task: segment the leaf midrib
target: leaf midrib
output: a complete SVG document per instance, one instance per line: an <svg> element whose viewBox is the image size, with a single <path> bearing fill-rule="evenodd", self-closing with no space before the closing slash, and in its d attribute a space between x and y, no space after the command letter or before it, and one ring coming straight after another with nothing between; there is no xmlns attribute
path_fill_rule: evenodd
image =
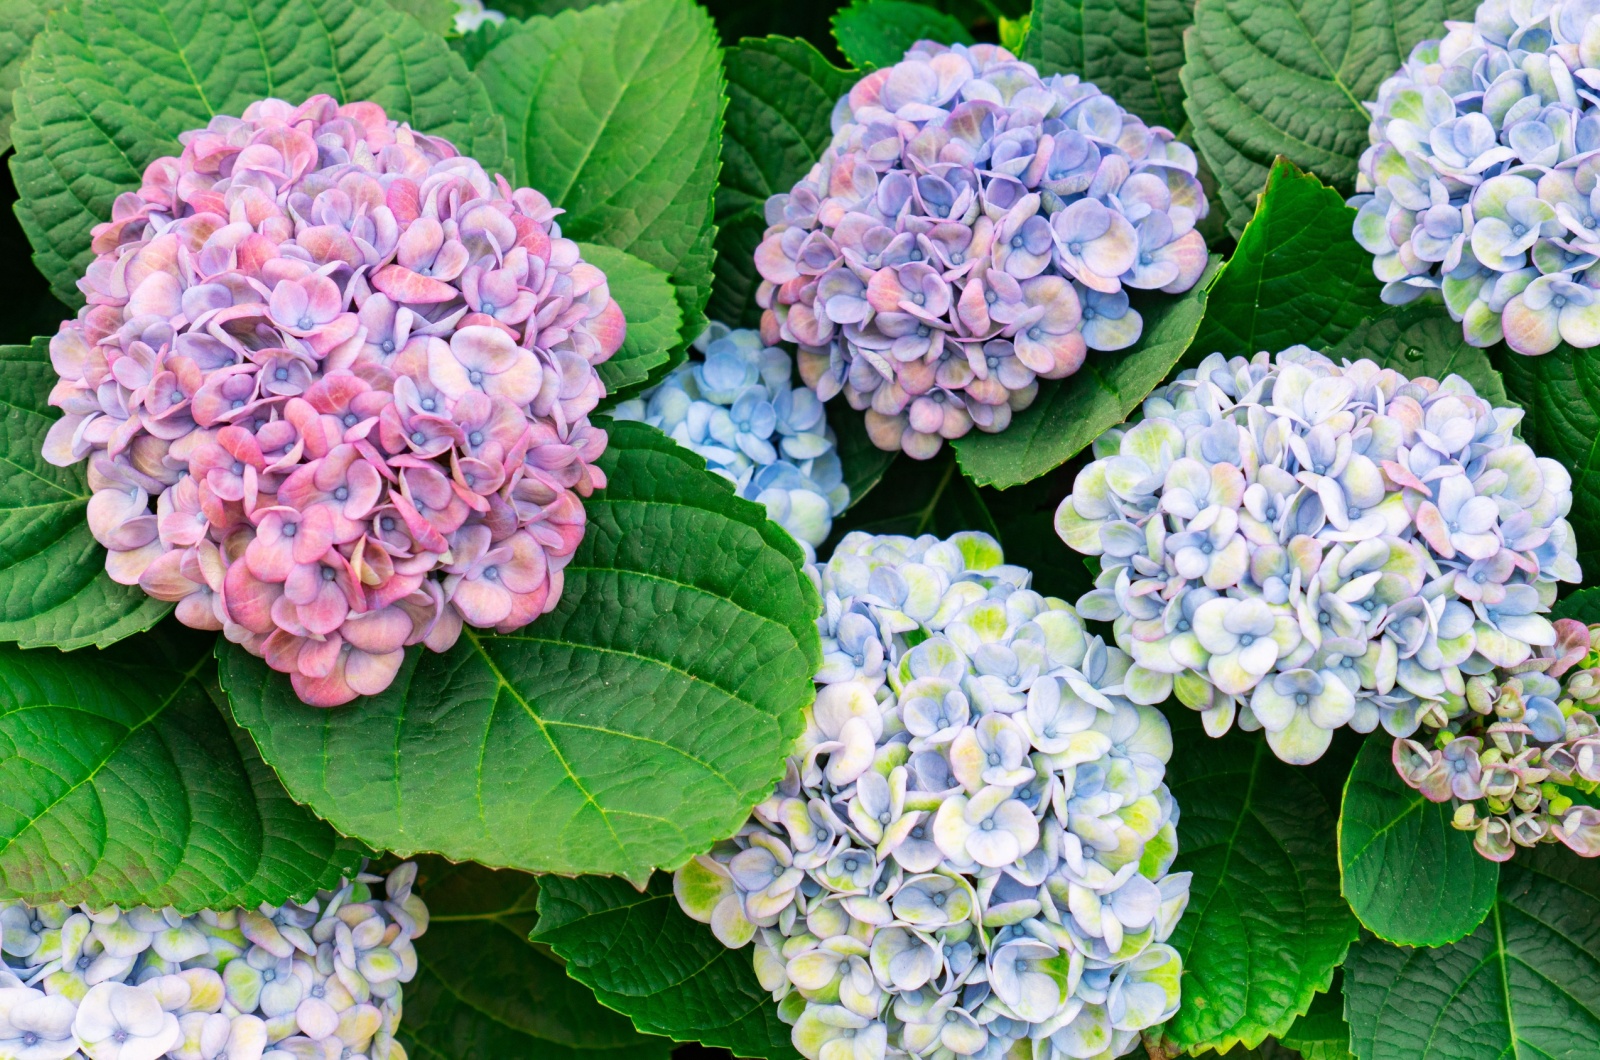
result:
<svg viewBox="0 0 1600 1060"><path fill-rule="evenodd" d="M210 659L210 655L202 654L195 664L185 671L167 696L158 703L144 718L129 726L125 732L90 771L25 822L9 837L0 837L0 858L19 839L64 801L94 779L116 756L134 734L142 730L163 714L181 692ZM92 713L80 705L59 703L28 704L25 709L55 709ZM90 880L95 867L88 867L83 876L83 881ZM9 716L22 711L13 709L0 717Z"/></svg>

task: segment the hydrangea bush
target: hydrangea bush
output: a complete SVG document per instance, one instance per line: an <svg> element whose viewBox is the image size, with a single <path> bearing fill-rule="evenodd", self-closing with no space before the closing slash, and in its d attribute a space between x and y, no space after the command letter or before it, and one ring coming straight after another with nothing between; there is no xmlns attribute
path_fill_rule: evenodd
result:
<svg viewBox="0 0 1600 1060"><path fill-rule="evenodd" d="M1527 3L1487 0L1469 22L1447 22L1445 36L1417 43L1401 69L1382 83L1371 109L1371 145L1360 158L1355 238L1374 255L1374 272L1385 284L1383 300L1397 305L1436 291L1472 345L1489 347L1502 340L1520 354L1544 354L1561 342L1585 349L1600 344L1600 303L1593 266L1600 257L1596 151L1600 149L1600 51L1593 23L1600 10L1590 3Z"/></svg>
<svg viewBox="0 0 1600 1060"><path fill-rule="evenodd" d="M996 45L950 46L921 41L898 63L863 77L834 109L832 142L802 181L766 202L767 233L755 254L764 338L799 343L801 375L825 402L842 392L853 408L865 410L868 432L876 446L926 459L973 428L997 433L1034 400L1040 379L1058 379L1076 373L1089 350L1121 351L1139 340L1143 318L1129 303L1130 290L1182 292L1196 284L1207 263L1206 244L1194 225L1209 212L1194 153L1165 128L1147 125L1076 74L1044 76Z"/></svg>
<svg viewBox="0 0 1600 1060"><path fill-rule="evenodd" d="M1031 591L1029 571L1006 563L995 539L972 531L945 540L851 532L819 572L826 608L819 622L825 651L816 700L783 780L736 836L678 870L673 882L680 905L733 949L752 943L756 974L793 1027L793 1045L810 1060L891 1055L1004 1057L1028 1047L1034 1057L1110 1058L1130 1052L1142 1031L1170 1017L1178 1004L1182 959L1166 942L1188 902L1189 873L1171 873L1179 811L1162 780L1172 738L1162 714L1125 697L1129 657L1087 632L1069 603Z"/></svg>
<svg viewBox="0 0 1600 1060"><path fill-rule="evenodd" d="M441 139L420 135L367 102L341 106L323 94L296 106L270 98L180 137L184 152L149 164L139 190L118 196L111 220L94 229L95 260L79 284L88 304L50 341L51 360L60 377L50 402L65 411L45 439L45 458L61 466L88 459L90 525L113 579L175 603L182 623L220 631L289 676L304 702L330 707L388 687L410 643L447 650L465 623L509 632L556 606L564 568L585 532L582 498L605 483L594 462L607 439L587 418L605 392L594 367L619 349L626 325L601 271L584 262L543 194L496 179Z"/></svg>
<svg viewBox="0 0 1600 1060"><path fill-rule="evenodd" d="M1471 832L1477 852L1494 861L1510 860L1517 848L1558 841L1583 857L1600 856L1600 809L1581 801L1600 791L1600 726L1593 713L1600 704L1600 659L1594 654L1594 638L1599 629L1571 619L1559 619L1557 642L1524 665L1468 678L1465 695L1447 695L1424 711L1416 738L1395 738L1392 757L1400 778L1431 801L1454 804L1454 827Z"/></svg>
<svg viewBox="0 0 1600 1060"><path fill-rule="evenodd" d="M1218 736L1233 724L1264 729L1271 748L1285 761L1308 764L1321 756L1340 726L1410 737L1423 714L1496 667L1516 667L1558 639L1547 613L1560 583L1581 580L1572 528L1565 518L1572 504L1572 476L1556 461L1539 457L1513 434L1522 411L1494 407L1458 376L1410 379L1365 360L1340 365L1301 346L1251 359L1213 355L1147 397L1140 422L1102 435L1056 515L1057 532L1073 549L1101 558L1096 588L1078 603L1081 614L1108 621L1135 664L1126 683L1139 702L1162 702L1170 693L1203 714L1208 732Z"/></svg>
<svg viewBox="0 0 1600 1060"><path fill-rule="evenodd" d="M0 903L0 1055L17 1060L299 1060L359 1056L377 1060L405 1060L406 1050L394 1039L402 1014L402 986L415 976L418 965L412 941L428 930L429 910L412 888L417 865L405 862L384 877L364 873L303 903L182 915L171 909L95 909L57 904Z"/></svg>
<svg viewBox="0 0 1600 1060"><path fill-rule="evenodd" d="M644 421L706 459L708 468L733 483L740 496L763 503L770 517L802 544L810 560L829 534L833 521L851 502L833 435L822 405L811 389L793 386L794 358L782 348L764 345L758 332L715 323L693 344L704 359L679 366L658 385L637 398L618 403L610 412L615 419Z"/></svg>

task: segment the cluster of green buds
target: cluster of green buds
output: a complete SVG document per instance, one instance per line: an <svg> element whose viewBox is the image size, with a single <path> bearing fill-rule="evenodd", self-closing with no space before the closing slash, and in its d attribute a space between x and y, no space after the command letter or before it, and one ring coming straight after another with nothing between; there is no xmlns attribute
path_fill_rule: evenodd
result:
<svg viewBox="0 0 1600 1060"><path fill-rule="evenodd" d="M1600 624L1591 627L1572 619L1556 620L1557 644L1523 664L1468 678L1463 695L1448 694L1428 704L1415 737L1395 739L1392 759L1401 779L1433 802L1454 802L1454 827L1474 833L1474 846L1486 859L1508 861L1518 848L1559 841L1584 858L1600 855L1600 746L1600 724L1594 716L1600 702Z"/></svg>

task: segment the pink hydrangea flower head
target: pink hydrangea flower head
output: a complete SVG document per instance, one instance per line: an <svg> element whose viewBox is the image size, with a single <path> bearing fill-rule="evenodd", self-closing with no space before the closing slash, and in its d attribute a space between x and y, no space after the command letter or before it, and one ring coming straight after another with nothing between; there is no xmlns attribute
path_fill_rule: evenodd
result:
<svg viewBox="0 0 1600 1060"><path fill-rule="evenodd" d="M490 175L444 140L417 133L370 102L343 105L323 94L297 105L270 99L181 136L183 154L156 160L93 233L94 261L79 284L88 304L51 341L51 359L59 378L50 401L64 412L44 442L45 458L60 466L89 461L89 522L113 579L173 603L185 625L218 630L288 675L304 702L331 707L387 688L411 644L447 651L466 624L510 632L553 608L586 522L581 499L606 481L596 466L607 438L588 418L605 392L596 367L620 348L626 325L601 270L583 261L546 196Z"/></svg>
<svg viewBox="0 0 1600 1060"><path fill-rule="evenodd" d="M869 434L879 447L926 459L970 429L998 432L1035 399L1039 379L1060 379L1078 371L1089 350L1121 350L1139 340L1143 321L1126 300L1129 289L1182 293L1198 282L1207 264L1207 248L1195 224L1209 212L1194 153L1163 127L1147 126L1093 86L1069 75L1044 76L996 45L950 46L920 41L896 65L864 76L834 111L834 139L804 180L766 203L767 232L756 252L763 339L799 343L801 376L825 402L840 393L865 415Z"/></svg>

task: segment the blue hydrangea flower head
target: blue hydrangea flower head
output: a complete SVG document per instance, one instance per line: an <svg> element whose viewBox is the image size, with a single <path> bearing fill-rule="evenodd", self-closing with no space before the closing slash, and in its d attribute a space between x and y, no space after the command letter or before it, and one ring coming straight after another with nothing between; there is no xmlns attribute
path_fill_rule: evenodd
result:
<svg viewBox="0 0 1600 1060"><path fill-rule="evenodd" d="M1365 360L1339 365L1301 346L1248 359L1215 354L1146 398L1140 419L1103 434L1056 515L1057 534L1079 552L1101 557L1096 588L1076 604L1085 617L1112 622L1117 643L1134 661L1123 684L1155 704L1174 694L1203 715L1208 731L1218 736L1234 723L1261 730L1280 759L1303 764L1319 758L1340 726L1409 737L1434 705L1464 696L1468 680L1499 667L1520 667L1557 640L1548 612L1561 581L1581 581L1571 524L1572 478L1558 462L1538 457L1513 432L1522 410L1493 407L1459 377L1410 379Z"/></svg>
<svg viewBox="0 0 1600 1060"><path fill-rule="evenodd" d="M825 649L817 696L784 778L735 837L682 867L673 878L679 904L733 949L752 944L757 977L774 998L805 1058L965 1055L1000 1060L1022 1049L1043 1060L1120 1056L1137 1047L1140 1033L1176 1012L1183 962L1168 940L1188 902L1190 873L1172 873L1178 809L1163 780L1173 746L1167 721L1127 682L1132 660L1087 632L1071 604L1032 591L1029 571L1006 563L997 541L982 533L909 537L852 532L816 574L826 602L819 626Z"/></svg>
<svg viewBox="0 0 1600 1060"><path fill-rule="evenodd" d="M832 431L827 424L822 403L811 389L792 386L794 360L784 349L764 344L758 332L713 323L693 346L703 356L683 364L641 397L618 403L612 414L615 418L647 422L706 459L708 468L733 483L741 496L765 504L769 517L784 527L812 557L831 531L832 519L848 506L849 498Z"/></svg>
<svg viewBox="0 0 1600 1060"><path fill-rule="evenodd" d="M1485 0L1471 22L1446 22L1446 36L1417 44L1401 70L1384 82L1370 108L1370 146L1360 159L1355 238L1374 255L1374 272L1385 284L1383 299L1395 305L1426 296L1441 298L1471 344L1487 347L1503 339L1520 354L1544 354L1563 341L1583 349L1600 344L1600 242L1600 6L1592 0L1564 3Z"/></svg>

